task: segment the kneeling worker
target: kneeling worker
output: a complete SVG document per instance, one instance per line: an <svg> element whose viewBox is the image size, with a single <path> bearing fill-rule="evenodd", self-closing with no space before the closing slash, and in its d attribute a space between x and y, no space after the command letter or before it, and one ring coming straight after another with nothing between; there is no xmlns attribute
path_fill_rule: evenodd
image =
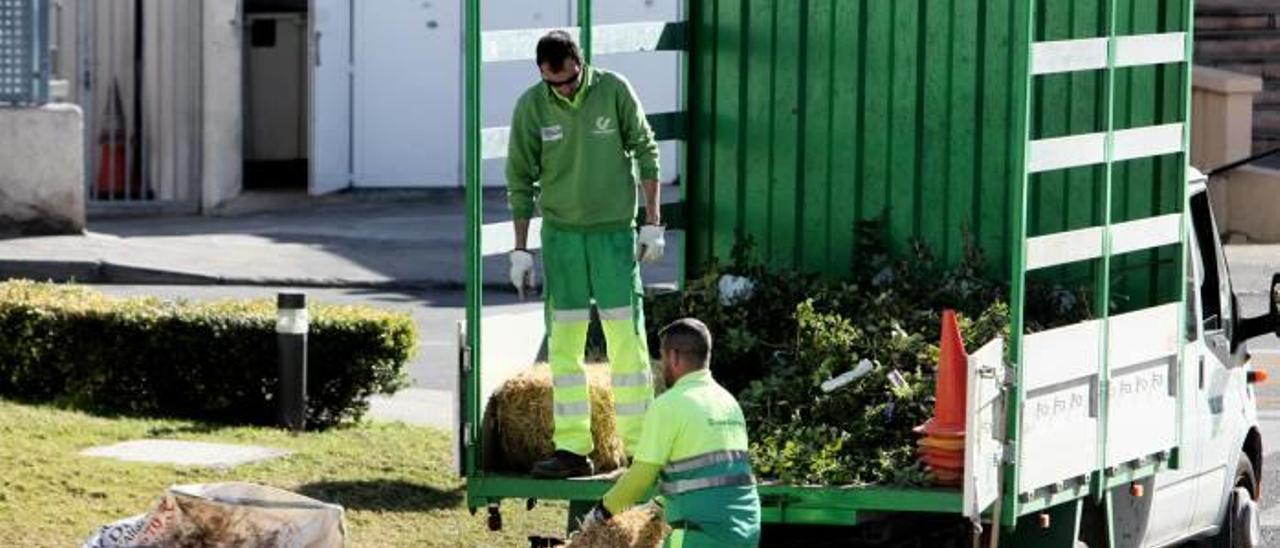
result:
<svg viewBox="0 0 1280 548"><path fill-rule="evenodd" d="M587 520L606 520L628 508L642 498L656 480L667 520L673 528L667 547L738 546L758 546L760 533L760 504L748 455L748 438L743 414L734 397L713 379L709 368L712 338L704 323L688 317L672 323L660 332L664 377L670 388L655 400L645 416L639 444L632 465L589 516Z"/></svg>

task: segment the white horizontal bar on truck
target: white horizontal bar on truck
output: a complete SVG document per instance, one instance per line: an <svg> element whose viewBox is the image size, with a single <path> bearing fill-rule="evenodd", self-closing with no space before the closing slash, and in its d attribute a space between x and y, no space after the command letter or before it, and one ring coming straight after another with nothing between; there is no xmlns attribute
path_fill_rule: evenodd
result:
<svg viewBox="0 0 1280 548"><path fill-rule="evenodd" d="M1028 238L1027 243L1027 271L1100 258L1103 252L1104 227L1089 227ZM1169 214L1160 216L1140 219L1115 224L1110 227L1111 246L1110 253L1116 255L1181 243L1181 214Z"/></svg>
<svg viewBox="0 0 1280 548"><path fill-rule="evenodd" d="M1035 140L1029 144L1028 173L1037 173L1100 164L1106 161L1106 132L1099 132ZM1167 124L1114 131L1113 162L1158 156L1183 151L1183 123Z"/></svg>
<svg viewBox="0 0 1280 548"><path fill-rule="evenodd" d="M1029 149L1028 173L1036 173L1104 163L1106 159L1106 133L1091 133L1031 141Z"/></svg>
<svg viewBox="0 0 1280 548"><path fill-rule="evenodd" d="M594 55L601 55L669 50L679 51L685 49L685 22L662 22L643 22L597 25L593 27L592 46Z"/></svg>
<svg viewBox="0 0 1280 548"><path fill-rule="evenodd" d="M485 128L481 130L481 159L485 160L505 158L507 156L510 130L509 126L497 127Z"/></svg>
<svg viewBox="0 0 1280 548"><path fill-rule="evenodd" d="M561 28L537 28L506 30L494 30L481 32L481 63L525 60L532 61L536 59L536 47L538 40L552 30L562 30L568 33L575 41L579 41L580 29L575 26L568 26Z"/></svg>
<svg viewBox="0 0 1280 548"><path fill-rule="evenodd" d="M649 21L600 25L592 26L592 55L602 55L669 50L684 50L686 41L684 37L685 22ZM529 29L482 31L482 62L531 61L536 60L536 44L539 39L555 28L537 28ZM572 26L561 28L578 41L580 34L580 28Z"/></svg>
<svg viewBox="0 0 1280 548"><path fill-rule="evenodd" d="M1183 151L1183 124L1177 123L1164 125L1135 128L1116 131L1113 148L1113 161L1120 161L1151 157Z"/></svg>
<svg viewBox="0 0 1280 548"><path fill-rule="evenodd" d="M1172 33L1120 36L1113 39L1097 38L1037 42L1032 44L1031 59L1031 74L1042 75L1105 69L1108 64L1108 48L1113 45L1115 49L1115 67L1119 68L1184 62L1186 58L1185 46L1186 34L1181 32Z"/></svg>
<svg viewBox="0 0 1280 548"><path fill-rule="evenodd" d="M681 112L648 113L647 119L655 135L655 141L683 140L685 135L684 118ZM505 126L495 127L481 129L481 159L486 160L506 158L511 127Z"/></svg>
<svg viewBox="0 0 1280 548"><path fill-rule="evenodd" d="M1185 42L1185 33L1181 32L1172 33L1123 36L1116 38L1116 54L1115 63L1117 67L1131 67L1184 62L1186 57Z"/></svg>
<svg viewBox="0 0 1280 548"><path fill-rule="evenodd" d="M1169 245L1179 244L1181 240L1181 213L1170 214L1114 224L1111 228L1111 255L1117 255Z"/></svg>
<svg viewBox="0 0 1280 548"><path fill-rule="evenodd" d="M1103 237L1105 233L1103 226L1086 228L1034 237L1027 240L1026 267L1028 271L1093 259L1101 257L1103 250Z"/></svg>
<svg viewBox="0 0 1280 548"><path fill-rule="evenodd" d="M1032 45L1031 60L1031 71L1033 75L1038 75L1101 69L1107 66L1108 38L1092 38L1086 39L1036 42Z"/></svg>

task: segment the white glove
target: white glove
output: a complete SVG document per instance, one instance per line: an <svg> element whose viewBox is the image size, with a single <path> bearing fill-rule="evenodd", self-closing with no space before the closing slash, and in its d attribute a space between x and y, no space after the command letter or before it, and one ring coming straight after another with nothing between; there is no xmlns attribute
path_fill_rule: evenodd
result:
<svg viewBox="0 0 1280 548"><path fill-rule="evenodd" d="M637 260L650 263L657 262L663 257L665 249L664 227L659 225L643 225L640 229L639 236L637 242Z"/></svg>
<svg viewBox="0 0 1280 548"><path fill-rule="evenodd" d="M525 250L513 250L509 256L511 265L510 270L510 281L516 288L518 293L523 297L526 288L533 288L536 284L536 274L534 270L534 259L532 254Z"/></svg>

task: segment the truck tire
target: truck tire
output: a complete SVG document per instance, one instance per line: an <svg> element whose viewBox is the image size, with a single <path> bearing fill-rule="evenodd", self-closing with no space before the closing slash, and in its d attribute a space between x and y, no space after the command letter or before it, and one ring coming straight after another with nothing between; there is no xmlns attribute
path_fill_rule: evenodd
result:
<svg viewBox="0 0 1280 548"><path fill-rule="evenodd" d="M1241 452L1239 458L1226 511L1218 533L1209 543L1213 548L1252 548L1261 544L1260 528L1260 510L1256 500L1257 480L1251 460L1245 453Z"/></svg>

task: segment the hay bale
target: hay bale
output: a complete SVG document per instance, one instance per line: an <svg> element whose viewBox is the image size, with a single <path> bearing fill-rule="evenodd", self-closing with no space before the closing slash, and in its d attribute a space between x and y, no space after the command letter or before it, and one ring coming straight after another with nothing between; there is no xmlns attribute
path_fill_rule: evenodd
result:
<svg viewBox="0 0 1280 548"><path fill-rule="evenodd" d="M547 458L554 452L553 433L553 387L549 366L540 363L504 382L492 395L486 410L484 423L486 439L496 443L487 444L495 451L486 455L484 461L492 469L501 469L526 474L537 461ZM590 455L599 473L620 468L625 461L623 446L617 434L610 383L610 371L607 364L589 364L586 368L590 390L592 413L592 432L596 450Z"/></svg>
<svg viewBox="0 0 1280 548"><path fill-rule="evenodd" d="M482 425L485 452L482 456L482 465L485 469L527 473L535 462L549 457L554 451L553 435L552 384L549 365L536 364L529 369L507 380L494 392L485 408ZM623 467L625 460L624 448L617 434L612 396L610 366L606 363L586 365L592 408L592 431L596 450L590 455L599 474ZM662 380L662 366L660 360L651 360L650 364L655 386L655 395L660 395L665 389Z"/></svg>
<svg viewBox="0 0 1280 548"><path fill-rule="evenodd" d="M570 548L659 548L671 530L664 520L661 508L651 503L636 507L615 516L607 522L590 524L571 536L566 546Z"/></svg>

